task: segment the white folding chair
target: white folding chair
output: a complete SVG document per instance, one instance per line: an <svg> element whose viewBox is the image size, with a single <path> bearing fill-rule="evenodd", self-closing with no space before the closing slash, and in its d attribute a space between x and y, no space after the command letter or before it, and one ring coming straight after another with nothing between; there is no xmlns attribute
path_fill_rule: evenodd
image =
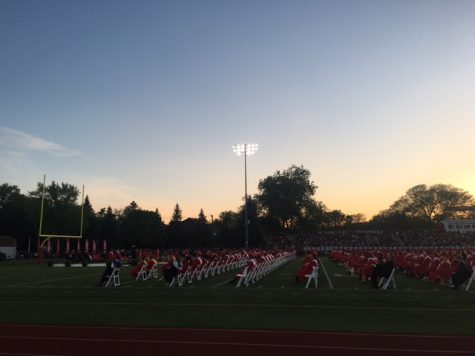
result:
<svg viewBox="0 0 475 356"><path fill-rule="evenodd" d="M384 290L386 290L388 287L390 283L391 283L394 289L396 289L396 285L394 275L396 270L397 269L393 268L388 278L383 277L379 280L378 287L379 287Z"/></svg>
<svg viewBox="0 0 475 356"><path fill-rule="evenodd" d="M473 271L471 276L467 283L466 287L466 291L470 291L469 290L472 284L475 279L475 268L473 268Z"/></svg>
<svg viewBox="0 0 475 356"><path fill-rule="evenodd" d="M147 279L151 278L158 279L158 276L157 263L155 262L150 269L146 268L146 274L147 274L145 279Z"/></svg>
<svg viewBox="0 0 475 356"><path fill-rule="evenodd" d="M308 288L312 280L313 280L315 284L315 288L318 288L318 267L315 266L310 274L304 276L307 277L307 282L305 288Z"/></svg>
<svg viewBox="0 0 475 356"><path fill-rule="evenodd" d="M138 281L140 279L142 279L144 281L148 279L147 265L145 262L141 267L141 268L137 275L135 280Z"/></svg>
<svg viewBox="0 0 475 356"><path fill-rule="evenodd" d="M120 268L114 268L105 286L105 287L114 286L112 287L120 286Z"/></svg>
<svg viewBox="0 0 475 356"><path fill-rule="evenodd" d="M236 288L240 287L245 281L246 280L248 275L248 271L249 267L247 266L246 266L242 273L235 275L239 278L238 280L238 284L237 282Z"/></svg>

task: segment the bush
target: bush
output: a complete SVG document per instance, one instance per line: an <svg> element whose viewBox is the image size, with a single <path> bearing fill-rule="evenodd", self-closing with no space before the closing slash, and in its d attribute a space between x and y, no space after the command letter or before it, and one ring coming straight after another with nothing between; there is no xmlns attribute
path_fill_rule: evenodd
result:
<svg viewBox="0 0 475 356"><path fill-rule="evenodd" d="M89 263L89 261L87 260L83 260L82 262L82 266L85 267L87 267Z"/></svg>
<svg viewBox="0 0 475 356"><path fill-rule="evenodd" d="M6 254L1 252L0 253L0 262L2 262L6 260Z"/></svg>
<svg viewBox="0 0 475 356"><path fill-rule="evenodd" d="M51 261L49 261L47 265L49 266L47 267L52 267L53 266L53 262Z"/></svg>
<svg viewBox="0 0 475 356"><path fill-rule="evenodd" d="M68 267L70 267L72 263L71 264L71 260L66 260L65 262L65 266Z"/></svg>

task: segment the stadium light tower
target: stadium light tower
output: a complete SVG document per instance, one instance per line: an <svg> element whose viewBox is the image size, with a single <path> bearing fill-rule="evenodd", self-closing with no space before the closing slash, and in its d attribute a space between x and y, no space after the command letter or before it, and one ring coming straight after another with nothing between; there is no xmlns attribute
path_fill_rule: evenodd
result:
<svg viewBox="0 0 475 356"><path fill-rule="evenodd" d="M248 248L248 201L247 196L248 198L247 189L247 156L255 154L258 149L258 144L240 144L236 145L233 145L233 151L239 156L244 155L244 160L245 194L245 245L246 251Z"/></svg>

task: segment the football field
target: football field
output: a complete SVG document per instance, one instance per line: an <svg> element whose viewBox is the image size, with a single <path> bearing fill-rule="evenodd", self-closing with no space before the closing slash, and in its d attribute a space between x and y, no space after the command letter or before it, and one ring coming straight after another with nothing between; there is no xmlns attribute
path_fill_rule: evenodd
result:
<svg viewBox="0 0 475 356"><path fill-rule="evenodd" d="M9 324L149 327L315 331L429 335L475 335L475 292L454 291L446 287L420 281L398 273L396 277L397 289L384 291L373 289L370 283L365 283L346 273L344 269L325 258L321 258L322 266L320 270L318 290L313 287L307 289L295 283L295 275L302 263L298 258L248 287L235 288L229 282L237 272L229 272L184 286L168 288L163 280L152 279L137 282L128 275L129 267L121 268L121 287L107 288L96 286L104 269L91 267L85 268L53 268L42 265L22 263L0 265L0 324Z"/></svg>

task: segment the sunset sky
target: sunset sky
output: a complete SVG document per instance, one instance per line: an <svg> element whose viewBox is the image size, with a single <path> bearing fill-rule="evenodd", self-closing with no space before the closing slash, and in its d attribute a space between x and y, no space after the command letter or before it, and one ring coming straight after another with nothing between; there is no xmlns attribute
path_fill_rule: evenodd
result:
<svg viewBox="0 0 475 356"><path fill-rule="evenodd" d="M364 213L368 218L386 208L415 184L449 183L475 194L475 0L333 1L302 0L204 1L48 1L4 0L0 2L0 181L18 185L25 194L46 174L48 180L63 181L85 187L95 210L105 207L122 208L135 199L141 208L158 209L167 223L176 202L181 205L185 217L197 217L200 208L216 217L224 210L237 210L244 194L244 160L233 153L232 144L259 143L259 152L248 159L249 194L257 193L258 180L296 164L309 169L318 188L316 198L332 209L340 209L347 214Z"/></svg>

